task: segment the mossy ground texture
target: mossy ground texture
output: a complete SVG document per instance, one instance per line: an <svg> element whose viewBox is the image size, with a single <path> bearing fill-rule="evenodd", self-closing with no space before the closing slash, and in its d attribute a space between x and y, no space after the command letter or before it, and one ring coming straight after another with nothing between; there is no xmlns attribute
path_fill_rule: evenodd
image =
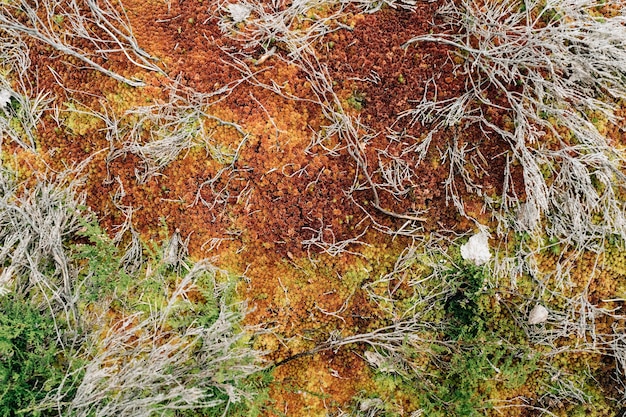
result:
<svg viewBox="0 0 626 417"><path fill-rule="evenodd" d="M626 409L626 202L626 4L619 0L465 0L418 2L411 0L195 0L174 2L166 0L6 0L0 8L0 416L194 416L622 416ZM477 232L488 236L490 258L479 265L461 254L461 247Z"/></svg>

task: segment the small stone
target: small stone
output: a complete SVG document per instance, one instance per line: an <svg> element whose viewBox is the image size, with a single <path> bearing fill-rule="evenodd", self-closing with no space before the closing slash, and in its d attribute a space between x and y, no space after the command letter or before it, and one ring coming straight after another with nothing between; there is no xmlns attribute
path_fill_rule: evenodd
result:
<svg viewBox="0 0 626 417"><path fill-rule="evenodd" d="M532 325L539 324L544 322L548 319L549 311L545 307L539 304L536 304L529 314L528 323Z"/></svg>
<svg viewBox="0 0 626 417"><path fill-rule="evenodd" d="M11 93L9 90L3 89L1 90L0 91L0 108L5 108L9 103L10 105Z"/></svg>
<svg viewBox="0 0 626 417"><path fill-rule="evenodd" d="M232 19L235 23L239 23L244 21L250 16L252 9L251 5L245 4L235 3L233 4L229 4L227 7Z"/></svg>
<svg viewBox="0 0 626 417"><path fill-rule="evenodd" d="M489 235L485 232L481 232L471 236L468 242L461 246L461 255L463 259L474 262L475 265L479 266L489 261L491 257L489 249L488 239Z"/></svg>

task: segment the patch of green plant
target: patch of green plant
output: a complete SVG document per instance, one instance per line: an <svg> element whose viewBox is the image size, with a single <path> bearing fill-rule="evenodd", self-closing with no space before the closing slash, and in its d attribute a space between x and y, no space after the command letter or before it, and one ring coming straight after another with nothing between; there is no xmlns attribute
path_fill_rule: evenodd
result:
<svg viewBox="0 0 626 417"><path fill-rule="evenodd" d="M360 111L365 107L366 101L365 94L361 92L357 91L355 91L347 100L347 104L354 109L358 111Z"/></svg>
<svg viewBox="0 0 626 417"><path fill-rule="evenodd" d="M420 397L421 407L428 416L476 417L485 415L485 410L490 409L492 405L490 399L497 396L497 391L503 389L515 389L526 383L527 379L537 368L536 359L528 354L528 349L515 349L494 340L485 340L481 343L476 343L465 345L448 357L449 368L439 372L435 381L429 381L431 386L426 388Z"/></svg>
<svg viewBox="0 0 626 417"><path fill-rule="evenodd" d="M455 288L445 303L446 320L444 334L450 342L446 345L440 345L436 361L432 361L428 368L432 373L430 378L423 382L419 382L421 389L419 397L420 405L426 416L451 416L476 417L485 415L485 411L491 407L491 398L497 398L499 390L513 390L525 384L528 378L537 368L537 355L533 354L528 346L523 332L510 317L502 312L491 291L487 290L488 274L487 269L468 264L461 264L459 269L451 272L448 278Z"/></svg>
<svg viewBox="0 0 626 417"><path fill-rule="evenodd" d="M550 24L562 20L563 16L557 9L553 8L543 8L545 9L541 10L542 15L542 19L545 23Z"/></svg>
<svg viewBox="0 0 626 417"><path fill-rule="evenodd" d="M64 119L63 123L64 127L64 133L67 135L85 135L92 129L97 129L102 121L96 117L87 110L73 102L65 102L64 104L66 107L64 114Z"/></svg>
<svg viewBox="0 0 626 417"><path fill-rule="evenodd" d="M55 24L61 27L63 24L65 17L66 16L60 15L53 15L52 18Z"/></svg>
<svg viewBox="0 0 626 417"><path fill-rule="evenodd" d="M0 417L31 416L35 417L49 415L36 409L40 402L45 398L46 394L56 389L67 375L77 381L81 378L77 373L72 374L64 368L63 353L57 342L57 331L54 320L46 311L42 312L16 296L10 294L0 297ZM63 386L68 387L64 395L71 398L74 384L66 380Z"/></svg>
<svg viewBox="0 0 626 417"><path fill-rule="evenodd" d="M562 249L559 238L555 236L551 236L551 237L546 238L545 245L543 249L556 256L560 255L562 253Z"/></svg>
<svg viewBox="0 0 626 417"><path fill-rule="evenodd" d="M474 337L484 327L484 320L479 314L479 300L484 295L483 286L485 282L485 277L483 268L467 264L462 266L460 270L450 274L450 279L453 283L455 290L452 296L446 300L444 308L449 320L446 332L449 337L456 340L462 337Z"/></svg>
<svg viewBox="0 0 626 417"><path fill-rule="evenodd" d="M12 95L6 105L0 113L0 117L5 116L10 118L15 117L21 115L22 107L19 101Z"/></svg>
<svg viewBox="0 0 626 417"><path fill-rule="evenodd" d="M79 237L85 238L85 242L75 243L72 247L75 259L79 262L86 262L86 268L82 271L85 275L83 280L87 290L84 294L84 301L93 302L116 291L124 292L130 283L131 278L122 267L118 249L112 240L101 228L97 222L81 219L82 229L77 233Z"/></svg>
<svg viewBox="0 0 626 417"><path fill-rule="evenodd" d="M183 330L192 325L209 328L217 319L220 313L220 301L216 294L214 278L210 273L204 273L195 281L195 288L197 292L197 299L187 302L181 302L175 305L173 314L170 317L169 323L174 329ZM226 298L230 298L232 294L222 294ZM227 288L226 292L229 292Z"/></svg>
<svg viewBox="0 0 626 417"><path fill-rule="evenodd" d="M269 368L265 370L254 374L245 379L242 383L241 389L249 393L250 397L239 403L231 405L227 415L233 417L256 417L268 415L271 410L273 415L277 413L273 409L273 403L270 398L269 391L270 385L274 378L272 372L274 368Z"/></svg>
<svg viewBox="0 0 626 417"><path fill-rule="evenodd" d="M420 408L417 401L420 393L419 388L420 384L396 374L392 374L377 372L373 379L375 386L375 390L370 392L363 392L354 399L350 416L370 416L374 415L382 417L388 417L406 415L406 412L413 412Z"/></svg>

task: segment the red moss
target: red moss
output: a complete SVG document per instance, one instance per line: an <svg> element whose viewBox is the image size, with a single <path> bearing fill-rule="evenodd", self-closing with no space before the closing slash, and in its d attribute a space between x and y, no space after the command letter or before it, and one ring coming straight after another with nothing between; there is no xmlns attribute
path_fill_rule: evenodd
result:
<svg viewBox="0 0 626 417"><path fill-rule="evenodd" d="M378 135L368 143L365 153L370 165L367 169L377 183L382 181L374 174L381 149L399 157L407 145L390 142L386 136L389 128L422 139L433 127L410 123L410 118L398 118L402 112L411 109L413 100L421 100L429 83L433 80L437 83L439 100L459 96L465 92L466 77L455 69L450 48L435 43L424 43L401 48L410 38L430 32L437 3L423 4L413 13L401 10L385 9L378 13L365 16L351 32L337 32L327 39L335 44L332 48L320 48L320 53L331 70L331 75L345 96L356 95L362 97L363 108L358 114ZM442 131L434 135L427 157L420 164L417 153L407 154L401 157L413 170L414 185L408 196L399 201L384 190L378 190L382 207L400 213L418 210L427 210L426 230L438 230L442 227L454 229L461 225L457 209L446 200L446 191L443 185L450 171L447 164L440 163L440 151L448 148L450 138L457 134L461 147L466 143L469 149L478 147L486 162L481 170L468 166L475 182L481 186L487 195L501 195L509 144L495 136L487 138L477 126L462 126L456 130ZM405 220L395 221L373 211L379 223L398 228ZM519 195L523 189L522 171L513 169L514 186ZM488 108L487 114L495 123L503 126L502 114ZM460 186L460 194L463 199L470 202L478 199ZM372 199L371 193L363 192L358 199L363 204ZM459 184L463 179L457 178Z"/></svg>

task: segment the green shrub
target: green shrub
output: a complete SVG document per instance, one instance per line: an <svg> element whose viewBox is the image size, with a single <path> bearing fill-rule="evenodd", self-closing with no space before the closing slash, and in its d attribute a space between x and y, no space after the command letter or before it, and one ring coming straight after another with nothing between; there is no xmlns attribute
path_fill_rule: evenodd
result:
<svg viewBox="0 0 626 417"><path fill-rule="evenodd" d="M530 374L537 370L537 356L532 354L525 340L524 334L508 316L494 313L494 309L491 305L491 295L485 285L488 279L486 268L463 264L459 269L450 275L450 279L455 281L456 290L446 302L445 306L448 322L444 333L455 343L441 353L438 368L424 387L420 402L425 414L431 416L451 416L476 417L485 415L485 410L492 407L491 400L499 397L496 391L515 389L525 384Z"/></svg>
<svg viewBox="0 0 626 417"><path fill-rule="evenodd" d="M37 405L45 397L47 393L57 388L67 373L62 364L62 351L59 347L57 340L57 331L53 318L46 313L41 312L22 300L11 295L0 297L0 417L10 417L24 415L34 416L45 415L28 409ZM73 385L66 382L66 388Z"/></svg>
<svg viewBox="0 0 626 417"><path fill-rule="evenodd" d="M497 390L506 389L515 389L525 384L529 375L537 369L535 357L529 357L527 350L522 348L517 349L495 341L490 340L483 343L477 343L457 351L449 357L449 369L442 371L435 380L431 380L432 387L423 393L420 399L421 405L426 414L430 416L455 416L462 417L481 416L485 415L485 410L491 408L491 398L498 398Z"/></svg>
<svg viewBox="0 0 626 417"><path fill-rule="evenodd" d="M112 293L116 290L122 292L127 289L131 279L122 267L119 251L112 239L103 231L95 219L88 221L80 219L82 227L76 234L88 242L72 244L72 256L77 263L84 263L86 268L83 269L83 279L85 286L85 291L82 297L84 301L93 302L104 296Z"/></svg>
<svg viewBox="0 0 626 417"><path fill-rule="evenodd" d="M461 337L465 334L475 336L483 324L484 320L479 314L479 302L480 298L483 294L483 286L485 279L483 268L478 267L471 265L463 265L460 270L450 274L450 279L454 281L454 285L456 289L455 293L445 302L445 311L449 318L449 322L446 333L453 339L457 339Z"/></svg>

